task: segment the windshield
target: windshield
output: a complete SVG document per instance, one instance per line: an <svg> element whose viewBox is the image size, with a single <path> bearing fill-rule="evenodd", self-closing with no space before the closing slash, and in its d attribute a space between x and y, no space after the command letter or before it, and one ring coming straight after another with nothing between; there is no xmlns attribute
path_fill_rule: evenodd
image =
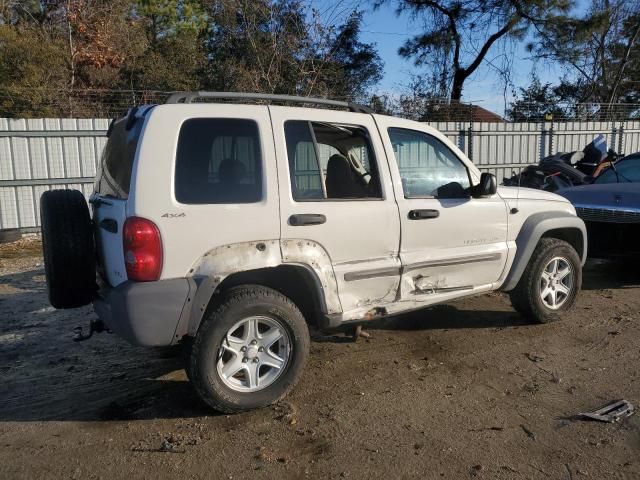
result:
<svg viewBox="0 0 640 480"><path fill-rule="evenodd" d="M615 163L615 167L611 166L604 171L601 175L597 177L594 183L600 184L617 183L633 183L640 182L640 154L635 154L624 158Z"/></svg>

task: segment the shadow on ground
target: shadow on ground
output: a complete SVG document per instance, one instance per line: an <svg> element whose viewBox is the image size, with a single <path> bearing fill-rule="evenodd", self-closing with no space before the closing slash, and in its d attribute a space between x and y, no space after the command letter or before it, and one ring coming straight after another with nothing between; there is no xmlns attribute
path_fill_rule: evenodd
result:
<svg viewBox="0 0 640 480"><path fill-rule="evenodd" d="M583 272L583 290L589 290L612 289L619 289L634 288L640 286L640 261L631 261L627 262L619 261L589 260L585 266Z"/></svg>
<svg viewBox="0 0 640 480"><path fill-rule="evenodd" d="M93 314L90 307L63 311L52 310L48 305L42 268L0 277L0 421L117 421L208 416L215 414L201 402L184 374L181 356L131 346L113 335L101 334L86 342L76 343L71 340L72 329L79 325L86 325ZM497 329L524 326L529 323L512 309L496 310L495 305L503 300L491 297L481 300L480 309L464 310L454 305L441 305L367 323L366 330L427 331L441 329ZM585 269L584 289L626 288L639 283L635 269L620 270L619 264L605 262L590 262ZM326 335L315 332L312 337L315 342L344 343L354 341L347 335L340 333ZM327 348L339 350L345 346L335 345Z"/></svg>

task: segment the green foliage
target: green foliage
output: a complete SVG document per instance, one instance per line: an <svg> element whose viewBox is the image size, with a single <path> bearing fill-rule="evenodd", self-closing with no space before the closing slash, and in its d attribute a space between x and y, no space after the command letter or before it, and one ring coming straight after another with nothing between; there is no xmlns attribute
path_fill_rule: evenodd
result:
<svg viewBox="0 0 640 480"><path fill-rule="evenodd" d="M173 35L185 35L189 37L195 37L207 27L208 18L201 4L195 0L135 0L133 7L136 15L143 20L151 42L155 42Z"/></svg>
<svg viewBox="0 0 640 480"><path fill-rule="evenodd" d="M640 3L622 0L591 0L586 10L576 14L550 17L547 22L537 24L535 40L529 45L529 50L539 59L549 62L559 63L566 70L566 76L559 88L562 96L580 102L607 103L615 104L637 97L637 75L640 71L640 52L637 45L640 40Z"/></svg>
<svg viewBox="0 0 640 480"><path fill-rule="evenodd" d="M515 122L538 121L543 121L545 118L550 119L566 118L566 112L558 104L564 99L559 95L557 90L549 83L542 84L537 76L534 76L531 84L525 88L521 88L517 99L506 111L507 118Z"/></svg>
<svg viewBox="0 0 640 480"><path fill-rule="evenodd" d="M56 112L52 107L58 100L58 89L62 90L66 89L69 73L66 64L64 46L60 41L52 41L37 28L4 27L0 29L0 116L15 116L19 117L40 116L55 116Z"/></svg>
<svg viewBox="0 0 640 480"><path fill-rule="evenodd" d="M354 11L340 26L324 25L317 11L309 12L301 0L83 0L11 1L0 3L0 97L3 116L89 115L121 108L117 97L128 102L139 100L138 90L147 98L153 98L152 92L204 89L330 96L352 100L365 97L368 91L382 77L382 64L374 45L359 41L362 14Z"/></svg>

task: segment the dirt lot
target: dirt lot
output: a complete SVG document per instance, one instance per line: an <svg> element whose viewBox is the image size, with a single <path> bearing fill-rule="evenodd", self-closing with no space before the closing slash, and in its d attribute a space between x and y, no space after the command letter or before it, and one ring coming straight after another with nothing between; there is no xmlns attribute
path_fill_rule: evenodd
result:
<svg viewBox="0 0 640 480"><path fill-rule="evenodd" d="M216 478L390 478L581 479L640 478L640 414L615 425L573 419L573 415L622 397L640 405L639 361L640 357L640 277L635 270L608 263L588 264L578 307L562 322L544 326L526 324L511 308L507 298L497 294L465 300L373 324L368 329L373 338L351 344L345 336L314 333L310 361L302 381L285 402L271 408L232 416L218 415L201 405L187 381L179 357L166 350L154 351L133 347L106 332L84 343L72 342L72 328L87 324L93 313L90 308L56 312L47 303L39 244L24 241L19 246L0 246L0 478Z"/></svg>

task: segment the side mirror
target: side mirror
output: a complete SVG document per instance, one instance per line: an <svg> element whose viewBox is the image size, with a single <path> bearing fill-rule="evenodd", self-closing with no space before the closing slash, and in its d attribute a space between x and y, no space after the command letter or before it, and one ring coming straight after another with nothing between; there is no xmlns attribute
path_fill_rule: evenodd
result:
<svg viewBox="0 0 640 480"><path fill-rule="evenodd" d="M486 172L482 172L479 184L474 187L474 197L482 197L494 195L497 191L497 182L496 178L493 174Z"/></svg>

